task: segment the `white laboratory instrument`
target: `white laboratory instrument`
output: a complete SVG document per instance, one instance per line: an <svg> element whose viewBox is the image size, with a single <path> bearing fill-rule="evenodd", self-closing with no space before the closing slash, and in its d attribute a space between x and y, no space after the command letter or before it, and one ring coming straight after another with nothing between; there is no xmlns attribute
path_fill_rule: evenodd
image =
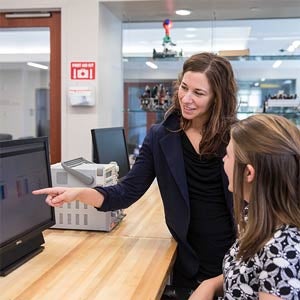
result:
<svg viewBox="0 0 300 300"><path fill-rule="evenodd" d="M71 187L85 187L104 186L108 186L116 184L118 179L118 165L114 162L107 164L96 164L83 158L77 158L72 160L51 165L52 186ZM116 211L100 212L93 207L74 200L73 202L64 204L60 207L55 207L56 224L51 228L106 231L110 231L122 220L125 215L121 209Z"/></svg>

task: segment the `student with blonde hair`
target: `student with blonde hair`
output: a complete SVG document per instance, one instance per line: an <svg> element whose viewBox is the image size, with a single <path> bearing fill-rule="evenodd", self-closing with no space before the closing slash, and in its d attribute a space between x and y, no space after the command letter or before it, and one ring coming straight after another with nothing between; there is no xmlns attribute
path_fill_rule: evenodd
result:
<svg viewBox="0 0 300 300"><path fill-rule="evenodd" d="M239 231L238 238L223 259L223 275L204 281L191 296L190 300L212 299L221 294L226 300L249 299L271 300L280 299L300 299L300 131L294 124L281 116L261 114L252 116L235 124L231 131L231 138L224 161L224 167L229 180L229 190L233 192L234 200L234 212Z"/></svg>

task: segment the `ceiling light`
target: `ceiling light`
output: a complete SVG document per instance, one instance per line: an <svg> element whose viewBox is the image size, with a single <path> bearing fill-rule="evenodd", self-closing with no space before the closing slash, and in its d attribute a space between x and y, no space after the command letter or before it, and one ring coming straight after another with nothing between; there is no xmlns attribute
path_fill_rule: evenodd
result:
<svg viewBox="0 0 300 300"><path fill-rule="evenodd" d="M292 45L290 45L287 49L288 52L294 52L295 51L295 47Z"/></svg>
<svg viewBox="0 0 300 300"><path fill-rule="evenodd" d="M263 83L266 79L265 78L261 78L261 80Z"/></svg>
<svg viewBox="0 0 300 300"><path fill-rule="evenodd" d="M44 13L37 13L33 12L31 13L9 13L5 14L5 18L11 19L14 18L46 18L51 17L51 13L46 12Z"/></svg>
<svg viewBox="0 0 300 300"><path fill-rule="evenodd" d="M27 62L27 65L33 67L43 69L48 69L48 66L36 63L31 62Z"/></svg>
<svg viewBox="0 0 300 300"><path fill-rule="evenodd" d="M295 49L299 47L300 45L300 40L295 40L292 44L292 45Z"/></svg>
<svg viewBox="0 0 300 300"><path fill-rule="evenodd" d="M192 27L188 27L184 29L187 31L193 32L197 30L196 28Z"/></svg>
<svg viewBox="0 0 300 300"><path fill-rule="evenodd" d="M282 64L282 60L276 60L272 66L273 68L277 68Z"/></svg>
<svg viewBox="0 0 300 300"><path fill-rule="evenodd" d="M263 37L262 40L270 41L273 40L290 40L290 37L288 36L284 37Z"/></svg>
<svg viewBox="0 0 300 300"><path fill-rule="evenodd" d="M153 69L157 69L159 67L157 65L150 61L148 61L147 60L146 65Z"/></svg>
<svg viewBox="0 0 300 300"><path fill-rule="evenodd" d="M196 37L196 34L186 34L185 37L188 38L192 38Z"/></svg>
<svg viewBox="0 0 300 300"><path fill-rule="evenodd" d="M191 11L187 10L177 10L174 12L178 15L182 16L186 16L191 14Z"/></svg>

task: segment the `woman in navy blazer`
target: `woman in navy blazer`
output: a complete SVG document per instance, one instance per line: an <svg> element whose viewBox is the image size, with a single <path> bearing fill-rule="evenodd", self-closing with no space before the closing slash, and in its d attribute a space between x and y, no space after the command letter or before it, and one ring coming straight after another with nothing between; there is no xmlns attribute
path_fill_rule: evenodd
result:
<svg viewBox="0 0 300 300"><path fill-rule="evenodd" d="M235 227L232 215L232 196L228 189L228 181L224 171L222 159L229 140L230 127L236 120L236 85L231 64L224 58L211 53L201 53L192 56L184 62L183 70L178 79L173 104L167 113L163 122L152 126L144 141L139 154L131 170L122 182L116 185L108 187L84 188L56 188L39 190L33 193L44 193L48 194L46 201L53 206L57 206L75 199L94 206L101 211L108 211L128 207L140 198L147 190L156 177L164 206L166 223L171 233L178 244L176 261L174 266L172 283L176 290L169 298L186 299L190 290L196 288L201 281L222 274L222 261L223 257L235 239Z"/></svg>

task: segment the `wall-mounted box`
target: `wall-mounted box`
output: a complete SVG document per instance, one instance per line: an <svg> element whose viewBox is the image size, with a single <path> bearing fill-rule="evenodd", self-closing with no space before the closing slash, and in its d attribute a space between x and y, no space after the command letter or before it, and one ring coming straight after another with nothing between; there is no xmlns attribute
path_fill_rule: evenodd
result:
<svg viewBox="0 0 300 300"><path fill-rule="evenodd" d="M69 101L71 106L94 106L95 104L95 91L93 87L89 86L74 86L76 87L71 87L68 89L68 93Z"/></svg>

